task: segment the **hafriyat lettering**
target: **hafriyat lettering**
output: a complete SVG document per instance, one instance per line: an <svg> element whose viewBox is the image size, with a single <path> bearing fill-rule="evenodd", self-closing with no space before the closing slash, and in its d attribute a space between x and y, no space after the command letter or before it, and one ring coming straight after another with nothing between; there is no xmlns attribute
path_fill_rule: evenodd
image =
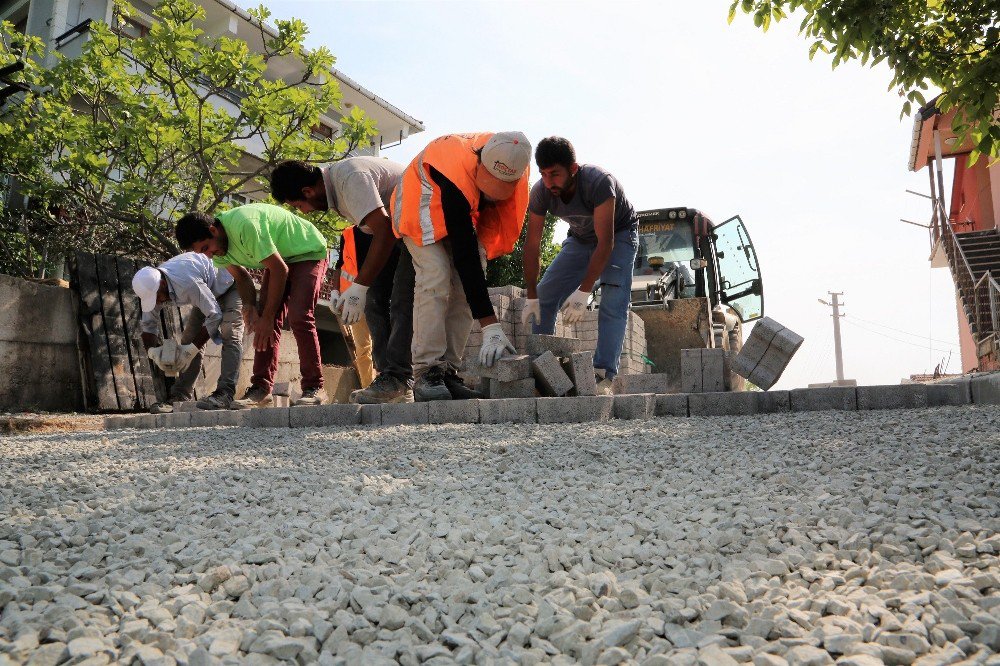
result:
<svg viewBox="0 0 1000 666"><path fill-rule="evenodd" d="M663 222L661 223L645 223L639 225L639 232L642 233L664 231L673 231L677 224L673 222Z"/></svg>

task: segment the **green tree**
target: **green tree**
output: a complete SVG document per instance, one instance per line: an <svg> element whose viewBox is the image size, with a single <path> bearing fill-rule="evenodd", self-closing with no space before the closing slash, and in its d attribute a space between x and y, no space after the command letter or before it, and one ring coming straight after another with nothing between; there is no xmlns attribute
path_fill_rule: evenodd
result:
<svg viewBox="0 0 1000 666"><path fill-rule="evenodd" d="M524 287L523 266L524 244L528 227L526 214L525 222L519 239L513 251L509 254L489 262L486 272L488 286L495 287L510 285ZM540 251L541 276L558 253L560 246L553 242L556 218L547 213L544 225Z"/></svg>
<svg viewBox="0 0 1000 666"><path fill-rule="evenodd" d="M267 192L267 176L277 160L293 158L319 162L332 161L367 143L375 133L374 123L357 108L341 119L342 131L332 140L314 136L312 130L331 107L340 108L341 92L330 70L335 58L325 47L307 51L302 44L308 30L302 20L275 21L277 36L263 30L270 13L263 7L250 11L265 47L254 53L242 39L207 36L199 26L205 11L190 0L164 0L154 11L155 22L147 34L132 40L120 28L131 10L124 4L115 6L116 25L93 23L82 55L73 59L44 53L40 40L17 33L9 22L0 25L0 67L23 58L26 67L18 76L30 91L0 108L0 173L13 178L29 205L0 219L0 269L25 274L33 257L65 255L75 249L117 253L153 260L176 253L171 221L188 210L214 211L231 205L234 195L258 199ZM265 72L280 60L281 72L295 71L281 80Z"/></svg>
<svg viewBox="0 0 1000 666"><path fill-rule="evenodd" d="M876 65L885 62L893 72L889 90L895 89L904 100L901 116L910 114L914 107L925 105L924 93L931 84L944 91L935 104L943 113L958 108L953 127L961 142L970 141L973 147L971 158L976 159L981 154L997 157L1000 153L1000 10L996 2L977 0L735 0L729 10L729 22L740 11L752 15L755 25L766 31L773 20L778 22L797 10L803 17L799 32L812 42L809 51L810 59L819 51L832 54L833 68L849 60L860 59L862 64Z"/></svg>

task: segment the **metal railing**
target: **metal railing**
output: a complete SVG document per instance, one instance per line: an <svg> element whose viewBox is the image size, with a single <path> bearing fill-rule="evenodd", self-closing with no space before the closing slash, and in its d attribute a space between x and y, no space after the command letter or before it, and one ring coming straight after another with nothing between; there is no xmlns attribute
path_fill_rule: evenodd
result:
<svg viewBox="0 0 1000 666"><path fill-rule="evenodd" d="M943 246L970 325L971 331L977 343L1000 333L1000 285L987 270L977 281L939 199L935 201L934 212L930 227L932 247L938 242Z"/></svg>

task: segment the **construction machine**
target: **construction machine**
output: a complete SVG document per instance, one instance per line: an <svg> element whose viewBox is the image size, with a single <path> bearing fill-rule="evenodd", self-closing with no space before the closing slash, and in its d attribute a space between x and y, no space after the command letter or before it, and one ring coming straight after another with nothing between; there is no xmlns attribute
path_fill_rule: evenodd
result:
<svg viewBox="0 0 1000 666"><path fill-rule="evenodd" d="M651 372L667 374L678 391L681 383L680 358L682 349L705 348L722 348L737 354L743 343L743 325L764 316L764 300L761 274L753 244L741 218L735 215L718 225L697 209L681 207L639 211L639 246L633 269L631 300L633 312L644 321L648 360L652 365ZM726 377L727 389L736 391L744 389L744 378L730 372Z"/></svg>

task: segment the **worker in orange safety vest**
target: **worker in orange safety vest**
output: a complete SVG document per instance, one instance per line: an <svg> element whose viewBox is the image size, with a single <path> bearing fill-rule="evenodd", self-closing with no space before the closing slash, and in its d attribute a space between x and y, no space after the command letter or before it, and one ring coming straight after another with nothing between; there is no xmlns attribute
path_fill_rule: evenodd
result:
<svg viewBox="0 0 1000 666"><path fill-rule="evenodd" d="M434 140L410 163L392 196L391 209L394 234L402 238L412 257L415 273L412 352L415 401L481 397L463 385L458 373L474 318L479 321L484 335L478 361L488 367L514 348L498 321L488 293L484 269L486 261L510 253L519 238L528 204L528 185L531 144L521 132L450 134Z"/></svg>

